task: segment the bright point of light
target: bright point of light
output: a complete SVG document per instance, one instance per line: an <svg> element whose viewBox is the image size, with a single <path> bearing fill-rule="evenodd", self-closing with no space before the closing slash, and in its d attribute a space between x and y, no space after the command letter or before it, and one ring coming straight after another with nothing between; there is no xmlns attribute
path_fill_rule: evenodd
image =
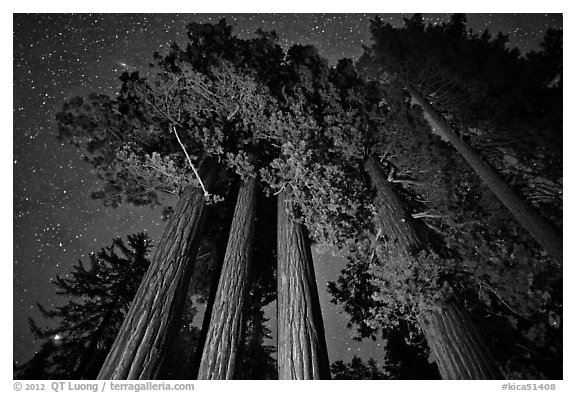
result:
<svg viewBox="0 0 576 393"><path fill-rule="evenodd" d="M54 340L60 340L61 338L61 336L57 334L55 335L54 336Z"/></svg>
<svg viewBox="0 0 576 393"><path fill-rule="evenodd" d="M123 68L128 69L128 68L132 68L133 67L128 64L122 61L118 61L115 63Z"/></svg>

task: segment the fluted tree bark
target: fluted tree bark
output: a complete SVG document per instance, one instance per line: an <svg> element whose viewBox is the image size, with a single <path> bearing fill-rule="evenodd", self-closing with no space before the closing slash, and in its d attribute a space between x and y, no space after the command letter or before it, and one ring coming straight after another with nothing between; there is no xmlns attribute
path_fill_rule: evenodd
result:
<svg viewBox="0 0 576 393"><path fill-rule="evenodd" d="M330 379L330 371L323 322L309 241L306 231L302 224L294 220L295 211L287 199L291 193L289 187L278 194L277 214L278 218L278 233L277 248L278 268L277 272L278 298L277 318L278 328L278 367L279 379Z"/></svg>
<svg viewBox="0 0 576 393"><path fill-rule="evenodd" d="M210 322L198 374L198 379L234 379L237 371L239 350L242 342L243 312L248 290L249 275L251 268L257 198L257 178L251 178L242 184L239 191L218 286L212 309L211 315L204 316L210 318Z"/></svg>
<svg viewBox="0 0 576 393"><path fill-rule="evenodd" d="M468 313L459 304L455 298L450 298L437 311L429 312L423 312L419 317L420 324L443 379L502 379L503 377L475 328ZM374 193L374 202L377 212L375 223L381 234L387 240L387 244L392 255L416 258L417 253L422 250L425 246L419 237L412 222L412 218L405 209L401 200L390 183L384 176L378 163L370 156L365 162L364 169L368 176L371 188Z"/></svg>
<svg viewBox="0 0 576 393"><path fill-rule="evenodd" d="M505 379L479 338L478 333L473 325L469 315L460 305L456 298L452 298L442 306L441 311L427 313L420 317L420 323L436 361L441 375L445 379L455 380L490 379Z"/></svg>
<svg viewBox="0 0 576 393"><path fill-rule="evenodd" d="M403 83L417 104L430 116L453 146L463 157L477 174L517 220L544 249L561 264L563 259L563 242L562 235L558 229L524 201L517 194L500 176L474 149L455 133L439 112L413 87L407 83Z"/></svg>
<svg viewBox="0 0 576 393"><path fill-rule="evenodd" d="M200 187L187 186L177 204L174 214L164 232L155 252L150 266L136 294L120 330L99 374L97 379L156 379L160 377L164 361L177 331L177 323L181 315L185 300L186 293L193 270L193 266L199 246L206 208L205 204L204 193ZM202 179L209 190L215 179L215 163L209 158L202 167Z"/></svg>

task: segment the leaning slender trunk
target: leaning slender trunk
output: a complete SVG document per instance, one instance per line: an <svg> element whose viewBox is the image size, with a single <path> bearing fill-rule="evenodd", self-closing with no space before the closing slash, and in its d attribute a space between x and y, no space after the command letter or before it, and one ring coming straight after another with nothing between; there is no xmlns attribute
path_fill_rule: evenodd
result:
<svg viewBox="0 0 576 393"><path fill-rule="evenodd" d="M503 378L494 362L490 356L480 336L475 330L469 315L454 299L449 299L438 311L423 313L419 317L424 334L437 363L442 379L499 379ZM364 169L369 178L371 187L374 192L374 202L377 212L376 225L381 236L385 238L393 255L415 258L418 252L423 249L423 244L416 231L411 218L405 209L401 200L394 190L391 183L387 181L377 163L371 156L365 161Z"/></svg>
<svg viewBox="0 0 576 393"><path fill-rule="evenodd" d="M248 287L249 275L251 269L257 194L257 183L256 178L252 178L241 185L238 195L225 256L211 315L206 315L205 318L210 318L210 323L198 374L198 379L234 379L239 362L238 356L242 338L243 312Z"/></svg>
<svg viewBox="0 0 576 393"><path fill-rule="evenodd" d="M199 187L187 186L178 202L173 216L165 230L157 247L150 266L137 292L119 332L99 374L97 379L155 379L159 377L160 372L177 330L177 323L181 315L185 300L186 292L191 276L194 262L198 250L205 213L205 203L203 191ZM209 188L215 179L214 163L210 160L203 167L205 183Z"/></svg>
<svg viewBox="0 0 576 393"><path fill-rule="evenodd" d="M278 367L279 379L330 379L329 364L321 311L308 236L303 225L294 220L294 210L287 200L290 190L285 190L279 193L277 210L278 218L278 235L277 246L278 270L277 274L278 294L277 306L278 318Z"/></svg>
<svg viewBox="0 0 576 393"><path fill-rule="evenodd" d="M407 89L415 100L431 117L454 147L464 158L472 168L517 220L543 248L547 252L551 255L561 264L563 259L563 246L562 235L555 226L545 219L536 211L527 205L517 194L499 175L489 164L485 162L475 150L454 132L444 119L418 91L408 84L406 84Z"/></svg>

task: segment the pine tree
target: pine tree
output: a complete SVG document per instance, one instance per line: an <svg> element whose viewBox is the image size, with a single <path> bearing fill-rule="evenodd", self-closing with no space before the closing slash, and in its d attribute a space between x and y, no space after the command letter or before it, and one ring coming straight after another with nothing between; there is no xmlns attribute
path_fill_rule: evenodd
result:
<svg viewBox="0 0 576 393"><path fill-rule="evenodd" d="M383 371L379 369L378 365L375 360L371 358L365 363L358 356L354 356L350 363L347 364L340 360L331 365L331 370L335 380L376 380L389 379Z"/></svg>
<svg viewBox="0 0 576 393"><path fill-rule="evenodd" d="M50 311L39 305L41 311L45 318L58 320L58 325L53 328L39 328L34 320L30 320L33 332L39 338L48 340L30 362L23 366L22 378L32 378L39 368L44 368L43 374L36 376L41 379L94 379L117 333L139 285L149 265L149 253L152 246L145 232L133 235L129 235L127 244L120 238L114 239L111 246L90 255L90 266L86 267L81 261L75 266L70 278L57 276L53 282L58 289L58 294L70 298L68 303ZM41 361L42 367L34 366Z"/></svg>

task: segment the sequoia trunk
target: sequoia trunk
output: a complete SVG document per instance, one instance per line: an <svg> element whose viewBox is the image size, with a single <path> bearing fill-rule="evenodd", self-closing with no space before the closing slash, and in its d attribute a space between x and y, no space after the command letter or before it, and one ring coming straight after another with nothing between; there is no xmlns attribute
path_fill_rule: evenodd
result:
<svg viewBox="0 0 576 393"><path fill-rule="evenodd" d="M187 186L178 202L173 216L165 230L155 252L150 266L136 294L120 330L99 374L97 379L155 379L159 377L165 356L173 341L177 328L176 324L180 318L200 241L205 212L205 203L203 191L199 187ZM214 162L209 161L202 167L206 186L210 188L215 176Z"/></svg>
<svg viewBox="0 0 576 393"><path fill-rule="evenodd" d="M439 311L423 314L419 316L424 334L436 361L443 379L497 379L502 377L478 334L474 329L469 314L452 298L444 304ZM375 160L371 157L365 161L364 169L369 178L371 187L374 192L374 202L377 211L376 224L380 236L386 239L392 253L396 255L415 257L416 253L422 249L423 245L415 229L410 216L403 206L402 202L394 190L391 183L387 181Z"/></svg>
<svg viewBox="0 0 576 393"><path fill-rule="evenodd" d="M443 379L503 379L502 375L487 352L479 341L477 333L468 314L459 305L455 298L443 305L442 310L428 313L420 317L420 323L436 361Z"/></svg>
<svg viewBox="0 0 576 393"><path fill-rule="evenodd" d="M210 322L199 369L198 379L234 379L236 368L239 363L238 356L242 338L243 312L248 287L249 275L251 267L257 196L257 183L256 178L252 178L241 185L238 195L229 237L217 290L212 309L211 315L205 316L210 318Z"/></svg>
<svg viewBox="0 0 576 393"><path fill-rule="evenodd" d="M330 379L329 364L322 317L309 241L306 231L302 224L294 220L294 210L291 204L287 201L290 191L286 189L279 193L277 206L278 224L277 254L278 262L277 276L278 294L277 306L278 340L278 367L279 379Z"/></svg>
<svg viewBox="0 0 576 393"><path fill-rule="evenodd" d="M472 168L517 220L543 248L547 252L555 258L561 264L563 257L563 245L562 236L557 229L537 212L526 204L507 183L503 181L497 172L487 163L483 160L477 152L455 133L442 117L423 96L408 84L407 89L415 100L431 117L454 147L464 158Z"/></svg>

